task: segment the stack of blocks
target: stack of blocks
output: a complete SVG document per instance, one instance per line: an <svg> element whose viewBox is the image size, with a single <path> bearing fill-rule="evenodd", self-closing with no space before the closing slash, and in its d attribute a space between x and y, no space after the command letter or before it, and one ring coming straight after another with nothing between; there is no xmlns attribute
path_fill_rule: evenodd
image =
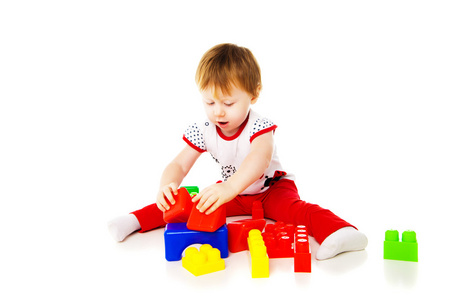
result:
<svg viewBox="0 0 450 300"><path fill-rule="evenodd" d="M207 244L211 247L217 248L213 251L204 252L207 247L198 255L193 254L193 250L189 250L190 256L185 261L184 265L188 266L190 272L194 274L206 274L204 270L220 270L216 268L205 267L203 259L203 254L211 252L216 256L219 252L219 257L224 258L228 257L228 233L226 224L226 216L225 207L221 207L211 214L207 215L199 212L197 208L192 203L192 194L198 193L198 187L189 187L191 194L185 186L178 190L178 194L174 195L175 203L163 215L164 219L167 223L164 234L165 246L165 255L167 261L179 261L185 248L190 245L195 244ZM210 257L206 254L206 258Z"/></svg>
<svg viewBox="0 0 450 300"><path fill-rule="evenodd" d="M311 256L307 232L305 226L296 226L279 222L266 225L262 203L255 201L252 208L252 219L247 219L231 222L227 226L225 206L220 207L210 215L206 215L198 211L192 202L192 196L198 193L198 187L183 187L178 190L178 194L174 195L175 203L163 215L164 219L167 224L164 232L166 261L178 261L182 259L182 264L188 271L197 276L225 269L224 258L228 257L228 252L250 251L252 266L252 278L262 278L269 277L269 258L294 257L294 272L311 272ZM193 247L185 248L193 244L202 244L200 251ZM184 258L181 257L184 249L186 249Z"/></svg>
<svg viewBox="0 0 450 300"><path fill-rule="evenodd" d="M251 262L252 278L265 278L269 277L269 257L267 254L267 249L264 243L261 233L258 229L253 229L249 232L248 241L248 247L250 252L251 258Z"/></svg>
<svg viewBox="0 0 450 300"><path fill-rule="evenodd" d="M418 262L418 245L415 232L410 230L402 232L402 239L403 240L399 241L399 232L396 230L388 230L385 232L384 251L384 259L397 260L405 261Z"/></svg>

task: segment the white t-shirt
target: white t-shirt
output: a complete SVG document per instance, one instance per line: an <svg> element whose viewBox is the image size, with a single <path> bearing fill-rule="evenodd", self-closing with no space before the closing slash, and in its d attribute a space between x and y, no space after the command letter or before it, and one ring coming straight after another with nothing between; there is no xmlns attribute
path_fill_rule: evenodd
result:
<svg viewBox="0 0 450 300"><path fill-rule="evenodd" d="M183 140L194 149L200 152L209 152L215 161L220 164L222 171L222 180L225 181L236 172L246 157L250 153L251 143L254 139L263 134L274 130L278 127L270 120L261 116L252 110L250 110L249 115L236 134L230 137L225 136L215 125L208 121L191 124L184 132ZM260 178L240 194L255 194L263 192L281 178L294 180L294 176L285 172L280 164L275 145L273 155L269 166L264 172Z"/></svg>

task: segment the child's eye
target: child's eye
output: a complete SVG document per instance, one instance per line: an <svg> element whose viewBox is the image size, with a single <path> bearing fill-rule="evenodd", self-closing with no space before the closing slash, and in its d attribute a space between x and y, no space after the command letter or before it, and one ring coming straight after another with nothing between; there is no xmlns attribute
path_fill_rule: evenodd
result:
<svg viewBox="0 0 450 300"><path fill-rule="evenodd" d="M210 106L214 105L214 102L206 102L206 104Z"/></svg>
<svg viewBox="0 0 450 300"><path fill-rule="evenodd" d="M231 106L235 103L225 103L225 105L230 107Z"/></svg>

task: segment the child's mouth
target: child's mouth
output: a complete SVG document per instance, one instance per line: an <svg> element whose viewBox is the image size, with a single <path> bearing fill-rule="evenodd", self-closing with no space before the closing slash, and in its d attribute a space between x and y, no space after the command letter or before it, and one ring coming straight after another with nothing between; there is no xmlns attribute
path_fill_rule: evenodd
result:
<svg viewBox="0 0 450 300"><path fill-rule="evenodd" d="M225 127L228 123L229 122L218 122L220 127Z"/></svg>

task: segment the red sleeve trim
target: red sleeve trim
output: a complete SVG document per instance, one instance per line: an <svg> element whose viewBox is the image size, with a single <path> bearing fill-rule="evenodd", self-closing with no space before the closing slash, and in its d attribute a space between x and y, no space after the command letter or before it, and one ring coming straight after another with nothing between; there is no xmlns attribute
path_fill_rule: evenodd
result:
<svg viewBox="0 0 450 300"><path fill-rule="evenodd" d="M202 153L206 152L207 151L200 148L195 145L184 136L186 135L183 135L183 139L190 147L199 152Z"/></svg>
<svg viewBox="0 0 450 300"><path fill-rule="evenodd" d="M250 143L256 138L259 136L260 136L271 131L275 131L275 130L277 127L277 125L273 125L265 129L259 131L252 136L251 135L250 142Z"/></svg>

